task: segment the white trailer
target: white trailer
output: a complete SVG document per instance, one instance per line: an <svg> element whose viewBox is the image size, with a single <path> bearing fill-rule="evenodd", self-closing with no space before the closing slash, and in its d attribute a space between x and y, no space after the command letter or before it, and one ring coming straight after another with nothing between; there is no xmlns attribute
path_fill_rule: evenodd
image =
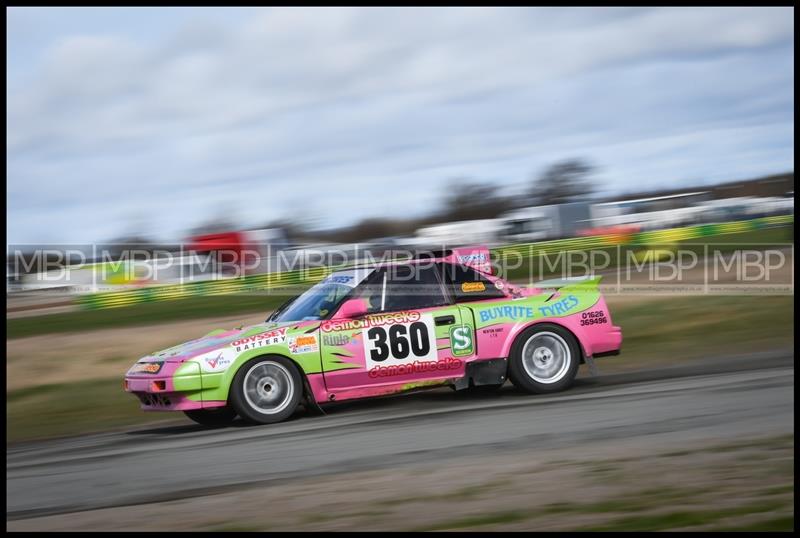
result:
<svg viewBox="0 0 800 538"><path fill-rule="evenodd" d="M497 242L501 237L504 222L500 219L478 219L476 220L462 221L439 224L418 229L415 234L414 243L418 245L432 246L437 245L444 245L451 247L480 244L492 244Z"/></svg>
<svg viewBox="0 0 800 538"><path fill-rule="evenodd" d="M589 203L581 202L567 203L523 208L504 214L501 218L504 224L504 238L510 242L532 242L578 236L580 231L593 227Z"/></svg>

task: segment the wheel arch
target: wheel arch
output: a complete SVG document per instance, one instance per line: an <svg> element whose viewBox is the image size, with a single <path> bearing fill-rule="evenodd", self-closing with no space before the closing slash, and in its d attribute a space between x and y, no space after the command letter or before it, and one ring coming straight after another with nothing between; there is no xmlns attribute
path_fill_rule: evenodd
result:
<svg viewBox="0 0 800 538"><path fill-rule="evenodd" d="M578 344L580 355L579 359L581 364L585 363L585 357L590 355L590 351L587 347L586 339L582 338L582 334L569 325L553 319L547 319L543 320L537 320L521 325L515 329L513 335L508 339L504 351L505 357L510 357L511 351L516 343L524 332L533 327L544 325L550 325L558 327L566 331L573 336Z"/></svg>
<svg viewBox="0 0 800 538"><path fill-rule="evenodd" d="M229 369L226 376L229 380L226 386L226 399L230 404L230 389L234 379L244 365L256 359L261 359L279 357L287 360L295 367L301 378L303 387L303 402L314 408L315 411L321 411L317 403L307 374L299 362L289 355L272 351L266 351L245 358L244 360L238 361L234 368Z"/></svg>

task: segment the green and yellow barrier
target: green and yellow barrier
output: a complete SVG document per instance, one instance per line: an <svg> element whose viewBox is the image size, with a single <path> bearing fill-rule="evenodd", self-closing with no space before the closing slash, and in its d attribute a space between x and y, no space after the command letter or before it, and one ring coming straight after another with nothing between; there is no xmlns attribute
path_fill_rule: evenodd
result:
<svg viewBox="0 0 800 538"><path fill-rule="evenodd" d="M226 295L240 293L244 291L266 291L291 285L312 284L321 280L332 271L333 267L315 267L301 270L252 275L246 277L175 284L158 285L126 290L98 293L81 296L75 301L85 309L97 309L121 307L144 302L172 300L201 295ZM746 232L766 228L793 224L793 215L782 215L735 222L693 226L620 235L613 234L563 239L534 243L503 246L492 250L493 258L501 260L516 257L527 258L559 252L607 248L622 244L641 245L645 252L649 252L650 245L673 245L679 242L698 238Z"/></svg>

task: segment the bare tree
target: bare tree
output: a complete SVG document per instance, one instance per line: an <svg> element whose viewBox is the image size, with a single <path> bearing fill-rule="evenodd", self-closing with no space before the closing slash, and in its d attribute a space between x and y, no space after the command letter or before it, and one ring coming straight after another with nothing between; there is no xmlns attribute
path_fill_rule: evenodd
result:
<svg viewBox="0 0 800 538"><path fill-rule="evenodd" d="M585 200L591 198L596 189L590 178L595 168L585 160L578 158L574 158L558 162L548 167L534 182L531 188L530 195L536 205L558 204Z"/></svg>
<svg viewBox="0 0 800 538"><path fill-rule="evenodd" d="M454 179L448 183L444 198L444 214L442 215L445 220L466 220L492 218L508 209L509 201L502 195L498 185L480 183L466 179Z"/></svg>

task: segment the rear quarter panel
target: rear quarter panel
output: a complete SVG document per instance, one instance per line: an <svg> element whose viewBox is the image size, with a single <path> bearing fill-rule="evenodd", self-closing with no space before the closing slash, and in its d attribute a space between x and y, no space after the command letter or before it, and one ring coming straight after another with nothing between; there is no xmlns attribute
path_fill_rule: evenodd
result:
<svg viewBox="0 0 800 538"><path fill-rule="evenodd" d="M613 326L607 305L597 286L599 279L563 287L555 293L548 292L511 299L501 299L465 304L473 313L476 330L476 340L481 358L491 358L508 357L515 339L522 331L537 324L550 323L564 327L575 335L585 356L618 349L621 342L620 330Z"/></svg>

